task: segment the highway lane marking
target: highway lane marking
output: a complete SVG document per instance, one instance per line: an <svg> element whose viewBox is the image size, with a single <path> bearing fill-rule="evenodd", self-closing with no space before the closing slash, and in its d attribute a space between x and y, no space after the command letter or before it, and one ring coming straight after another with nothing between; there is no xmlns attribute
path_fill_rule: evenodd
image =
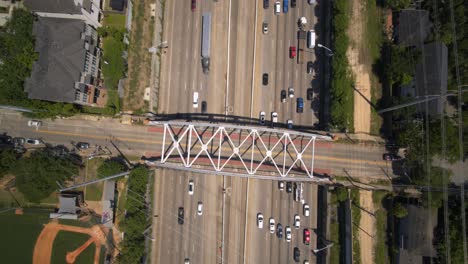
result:
<svg viewBox="0 0 468 264"><path fill-rule="evenodd" d="M45 134L58 135L70 136L86 138L95 139L110 140L114 139L117 141L132 142L136 143L155 144L162 144L162 141L156 140L152 141L143 139L137 139L121 137L103 136L89 135L77 133L56 131L44 130L37 130L37 132ZM315 159L320 160L341 162L345 162L359 164L369 164L376 165L387 166L387 162L383 161L361 160L342 158L333 157L317 155L316 153ZM303 159L311 158L311 155L307 153L303 153ZM259 153L258 149L254 149L254 154ZM196 148L191 150L197 150ZM195 147L199 147L198 145Z"/></svg>

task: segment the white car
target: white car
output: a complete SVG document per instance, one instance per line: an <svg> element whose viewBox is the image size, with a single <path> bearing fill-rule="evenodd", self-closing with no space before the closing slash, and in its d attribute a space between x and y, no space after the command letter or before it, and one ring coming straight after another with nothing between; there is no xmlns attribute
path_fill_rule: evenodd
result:
<svg viewBox="0 0 468 264"><path fill-rule="evenodd" d="M267 22L263 22L262 26L263 34L268 34L268 23Z"/></svg>
<svg viewBox="0 0 468 264"><path fill-rule="evenodd" d="M304 216L308 217L310 214L310 208L308 204L304 204L303 207L303 212Z"/></svg>
<svg viewBox="0 0 468 264"><path fill-rule="evenodd" d="M308 260L304 260L303 264L309 264L309 261Z"/></svg>
<svg viewBox="0 0 468 264"><path fill-rule="evenodd" d="M42 140L38 139L26 139L26 143L32 145L40 145L45 143Z"/></svg>
<svg viewBox="0 0 468 264"><path fill-rule="evenodd" d="M312 4L316 4L316 0L308 0L308 3L312 5Z"/></svg>
<svg viewBox="0 0 468 264"><path fill-rule="evenodd" d="M274 234L275 232L275 222L274 218L271 217L269 220L270 233Z"/></svg>
<svg viewBox="0 0 468 264"><path fill-rule="evenodd" d="M276 3L275 1L274 8L274 13L276 14L280 14L281 12L281 4L278 0Z"/></svg>
<svg viewBox="0 0 468 264"><path fill-rule="evenodd" d="M203 204L202 202L198 202L197 210L197 214L201 216L203 213Z"/></svg>
<svg viewBox="0 0 468 264"><path fill-rule="evenodd" d="M29 120L28 122L28 126L31 127L35 127L37 128L42 126L42 121L36 120Z"/></svg>
<svg viewBox="0 0 468 264"><path fill-rule="evenodd" d="M262 229L263 227L263 221L264 219L262 213L258 213L257 216L257 224L258 228Z"/></svg>
<svg viewBox="0 0 468 264"><path fill-rule="evenodd" d="M185 258L184 263L185 264L190 264L190 262L189 258Z"/></svg>
<svg viewBox="0 0 468 264"><path fill-rule="evenodd" d="M297 229L299 229L300 225L300 216L296 214L294 217L294 227Z"/></svg>
<svg viewBox="0 0 468 264"><path fill-rule="evenodd" d="M264 111L261 111L259 115L259 121L261 125L264 125L265 123L265 115L266 115Z"/></svg>
<svg viewBox="0 0 468 264"><path fill-rule="evenodd" d="M288 96L291 98L295 97L294 96L294 88L293 87L289 87L288 92Z"/></svg>
<svg viewBox="0 0 468 264"><path fill-rule="evenodd" d="M188 191L188 193L189 195L193 195L194 191L194 184L193 180L189 180Z"/></svg>
<svg viewBox="0 0 468 264"><path fill-rule="evenodd" d="M285 235L286 242L290 242L291 240L292 235L291 232L291 228L288 226L287 225L285 229L286 237Z"/></svg>
<svg viewBox="0 0 468 264"><path fill-rule="evenodd" d="M193 95L193 106L194 108L198 108L198 104L199 96L198 92L194 92Z"/></svg>
<svg viewBox="0 0 468 264"><path fill-rule="evenodd" d="M283 191L284 189L284 181L279 181L278 183L278 187L280 191Z"/></svg>

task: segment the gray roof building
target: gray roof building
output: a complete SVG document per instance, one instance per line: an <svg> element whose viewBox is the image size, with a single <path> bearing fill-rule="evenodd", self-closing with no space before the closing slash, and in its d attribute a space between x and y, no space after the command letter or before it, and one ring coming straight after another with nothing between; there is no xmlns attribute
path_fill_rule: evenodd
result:
<svg viewBox="0 0 468 264"><path fill-rule="evenodd" d="M71 14L81 14L81 8L75 4L73 0L24 0L24 5L30 10L34 12L60 13Z"/></svg>
<svg viewBox="0 0 468 264"><path fill-rule="evenodd" d="M438 42L435 42L426 44L421 47L422 52L422 56L420 61L416 67L416 74L415 76L416 82L415 96L436 95L445 94L447 90L448 60L448 50L444 43ZM429 101L429 114L436 117L442 112L443 108L442 100L437 99ZM420 103L419 108L420 112L425 112L425 103Z"/></svg>
<svg viewBox="0 0 468 264"><path fill-rule="evenodd" d="M423 10L405 9L407 10L402 10L399 14L397 33L397 39L399 44L406 47L410 46L414 46L418 47L422 45L424 41L429 34L432 28L432 24L429 19L429 13L427 10Z"/></svg>
<svg viewBox="0 0 468 264"><path fill-rule="evenodd" d="M97 77L100 51L97 47L98 42L96 31L88 25L83 20L58 18L38 17L33 26L33 33L36 38L35 49L39 55L38 60L34 63L30 77L25 82L25 90L28 94L28 98L57 102L79 103L84 104L88 103L87 92L88 86L93 84L93 77Z"/></svg>

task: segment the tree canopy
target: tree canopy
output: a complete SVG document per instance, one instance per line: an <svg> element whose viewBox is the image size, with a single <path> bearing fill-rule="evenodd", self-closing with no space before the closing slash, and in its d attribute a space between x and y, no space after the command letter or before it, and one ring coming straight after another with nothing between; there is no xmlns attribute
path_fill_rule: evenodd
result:
<svg viewBox="0 0 468 264"><path fill-rule="evenodd" d="M103 178L117 174L125 171L125 165L120 162L120 161L114 159L110 159L103 162L98 169L97 172L99 178Z"/></svg>

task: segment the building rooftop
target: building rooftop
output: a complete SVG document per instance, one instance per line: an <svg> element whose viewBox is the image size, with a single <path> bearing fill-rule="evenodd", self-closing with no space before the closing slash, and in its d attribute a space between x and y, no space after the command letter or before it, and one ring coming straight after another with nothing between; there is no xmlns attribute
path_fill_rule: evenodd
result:
<svg viewBox="0 0 468 264"><path fill-rule="evenodd" d="M58 13L71 14L81 14L81 8L75 4L73 0L24 0L24 5L30 10L34 12Z"/></svg>
<svg viewBox="0 0 468 264"><path fill-rule="evenodd" d="M407 10L403 10L399 13L398 26L397 32L398 32L397 38L400 45L405 46L421 46L426 38L429 34L432 28L432 24L429 19L429 11L423 10L405 9Z"/></svg>

